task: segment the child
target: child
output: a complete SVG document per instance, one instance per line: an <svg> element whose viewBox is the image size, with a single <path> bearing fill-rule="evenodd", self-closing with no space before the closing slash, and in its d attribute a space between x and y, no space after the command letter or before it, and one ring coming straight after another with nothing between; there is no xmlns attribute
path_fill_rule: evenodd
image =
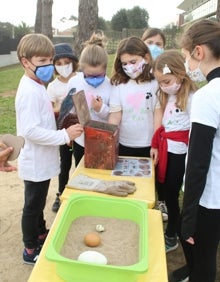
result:
<svg viewBox="0 0 220 282"><path fill-rule="evenodd" d="M152 57L155 60L158 56L164 52L164 50L166 42L165 34L163 33L161 29L155 28L149 28L147 29L146 29L142 36L142 39L149 49ZM156 186L158 198L157 205L156 203L157 208L161 211L163 219L163 221L167 221L168 219L167 207L166 206L164 192L162 188L163 187L160 187Z"/></svg>
<svg viewBox="0 0 220 282"><path fill-rule="evenodd" d="M220 153L219 149L220 139L220 36L220 22L204 19L190 25L183 34L179 44L181 48L188 66L187 68L194 80L199 81L206 77L208 83L199 89L195 94L193 98L191 113L191 128L188 155L185 179L183 206L180 237L189 271L189 282L212 282L216 281L216 265L217 255L220 239L220 191L219 187L220 171ZM174 274L181 273L177 269L173 274L174 278L179 278Z"/></svg>
<svg viewBox="0 0 220 282"><path fill-rule="evenodd" d="M165 35L161 29L155 28L149 28L147 29L146 29L142 36L142 39L149 49L153 60L155 60L158 56L164 52L166 41ZM163 221L167 221L168 219L168 214L166 205L164 192L162 187L156 186L157 197L157 201L156 206L161 212L162 214Z"/></svg>
<svg viewBox="0 0 220 282"><path fill-rule="evenodd" d="M146 29L142 36L142 39L146 45L147 45L150 50L152 58L155 60L158 56L164 52L164 50L166 42L165 34L160 29L156 28L150 28Z"/></svg>
<svg viewBox="0 0 220 282"><path fill-rule="evenodd" d="M151 140L155 129L159 127L161 123L161 109L156 107L157 100L156 93L158 86L157 80L155 80L151 71L152 65L151 66L152 59L148 48L140 38L136 37L130 37L122 40L119 44L114 63L114 72L111 81L113 87L110 99L110 111L109 122L120 126L119 137L119 155L124 156L150 157L150 152Z"/></svg>
<svg viewBox="0 0 220 282"><path fill-rule="evenodd" d="M194 84L186 73L183 56L178 51L174 51L166 51L157 58L153 66L153 72L160 86L158 93L160 103L164 111L162 122L162 126L156 131L152 140L152 144L151 155L157 165L156 172L156 185L161 186L165 193L165 199L168 212L168 221L165 233L165 240L166 252L170 252L178 247L177 236L177 230L180 217L179 197L179 193L183 182L183 178L185 170L185 159L187 150L189 130L190 128L190 108L192 95L196 88Z"/></svg>
<svg viewBox="0 0 220 282"><path fill-rule="evenodd" d="M85 43L85 47L82 52L80 57L79 64L81 72L80 72L75 76L70 79L68 85L69 89L76 88L76 93L81 90L84 90L86 98L90 111L91 119L99 121L107 122L108 117L109 113L109 98L111 87L108 77L106 75L106 71L108 59L108 55L105 46L105 36L101 33L95 33L91 36L90 40ZM84 154L84 133L80 137L75 139L74 144L74 148L75 166L77 166L81 159Z"/></svg>
<svg viewBox="0 0 220 282"><path fill-rule="evenodd" d="M71 143L69 142L82 134L83 130L81 125L77 124L65 129L56 131L56 124L52 106L45 87L43 83L50 80L54 71L53 61L54 47L51 41L45 36L41 34L26 34L20 41L17 48L17 54L20 62L24 69L24 74L20 81L16 96L15 106L16 112L17 134L24 137L25 141L24 147L21 150L18 160L18 173L20 178L24 180L24 205L21 224L22 228L24 247L23 257L24 263L30 264L34 264L37 259L42 245L48 233L43 213L51 177L58 175L60 170L59 159L59 145Z"/></svg>
<svg viewBox="0 0 220 282"><path fill-rule="evenodd" d="M78 65L78 59L75 54L70 45L66 43L60 43L55 45L55 55L53 59L53 63L55 67L55 73L57 76L53 81L48 84L47 91L50 97L54 110L56 116L60 115L59 114L61 104L68 92L68 82L71 77L75 76ZM59 176L59 182L58 193L56 194L56 198L54 204L53 202L52 211L57 212L60 206L60 197L68 181L69 177L69 173L72 163L72 157L73 153L70 146L66 144L60 146L60 166L61 170Z"/></svg>

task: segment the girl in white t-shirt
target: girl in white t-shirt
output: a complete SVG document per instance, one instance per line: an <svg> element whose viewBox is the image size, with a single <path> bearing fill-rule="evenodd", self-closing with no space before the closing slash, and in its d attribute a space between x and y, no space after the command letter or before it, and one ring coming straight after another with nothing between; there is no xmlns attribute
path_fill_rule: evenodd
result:
<svg viewBox="0 0 220 282"><path fill-rule="evenodd" d="M110 98L110 111L109 122L120 126L119 137L119 155L124 156L150 157L150 152L151 140L155 129L160 126L161 118L161 109L156 107L157 101L156 92L158 88L158 84L151 71L152 65L152 58L148 48L140 38L134 36L129 38L124 39L119 43L114 63L113 75L111 78L111 82L113 86Z"/></svg>
<svg viewBox="0 0 220 282"><path fill-rule="evenodd" d="M194 23L183 34L180 42L180 46L185 57L188 74L195 80L200 81L205 79L209 82L199 89L195 94L193 98L191 112L191 128L184 189L183 211L181 225L181 234L182 244L189 272L189 282L212 282L216 281L216 264L218 248L220 240L220 23L212 20L205 19Z"/></svg>
<svg viewBox="0 0 220 282"><path fill-rule="evenodd" d="M153 72L159 84L158 96L161 107L164 111L162 121L162 125L155 133L152 140L152 144L151 155L154 160L156 167L156 186L160 187L164 192L166 205L168 212L168 220L165 233L165 240L166 252L170 252L178 247L177 234L180 218L179 195L183 180L185 169L185 159L187 151L190 125L190 111L192 94L196 89L196 87L187 74L184 65L184 59L180 52L170 50L172 51L166 51L155 60L153 67Z"/></svg>
<svg viewBox="0 0 220 282"><path fill-rule="evenodd" d="M82 90L84 90L85 95L90 113L91 120L94 120L103 122L107 122L109 113L109 101L111 86L109 79L106 75L107 64L108 60L108 56L107 52L105 48L105 43L106 39L103 33L99 32L93 34L89 40L85 42L85 46L80 56L79 64L80 72L75 76L70 79L68 85L69 90L74 89L76 93ZM84 154L84 133L79 137L75 139L73 147L74 147L75 166L77 166Z"/></svg>
<svg viewBox="0 0 220 282"><path fill-rule="evenodd" d="M68 92L68 82L71 77L75 76L78 66L78 59L74 51L69 44L65 43L60 43L55 45L55 55L53 59L53 63L55 68L55 74L56 76L54 80L48 84L47 91L51 100L56 118L58 117L61 105ZM71 168L72 164L72 159L73 153L70 144L65 144L60 146L60 170L58 187L58 191L54 202L52 206L52 211L57 212L61 204L60 200L60 196L64 190L69 178L69 172ZM62 127L66 128L73 123L67 118L65 123Z"/></svg>

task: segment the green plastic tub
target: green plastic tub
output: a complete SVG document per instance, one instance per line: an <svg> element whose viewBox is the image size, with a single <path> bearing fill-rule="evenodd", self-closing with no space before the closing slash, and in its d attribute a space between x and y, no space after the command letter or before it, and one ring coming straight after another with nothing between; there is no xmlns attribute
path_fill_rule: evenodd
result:
<svg viewBox="0 0 220 282"><path fill-rule="evenodd" d="M56 263L56 269L57 273L64 281L71 282L136 282L140 276L147 272L148 268L148 237L147 214L147 205L141 201L106 197L75 194L68 199L54 233L48 245L46 252L46 257L47 259ZM96 216L130 220L139 225L139 232L140 236L139 241L139 261L135 264L127 266L103 265L93 263L81 262L76 260L72 260L61 255L60 252L65 241L66 236L70 227L74 220L82 216Z"/></svg>

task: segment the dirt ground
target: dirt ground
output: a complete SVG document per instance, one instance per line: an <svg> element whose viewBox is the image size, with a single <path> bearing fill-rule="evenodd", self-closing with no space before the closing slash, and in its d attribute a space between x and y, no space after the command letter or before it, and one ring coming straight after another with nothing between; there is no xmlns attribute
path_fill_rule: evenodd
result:
<svg viewBox="0 0 220 282"><path fill-rule="evenodd" d="M0 172L0 189L1 193L0 202L0 254L0 282L23 282L28 281L28 279L33 267L22 263L22 252L23 248L20 224L23 202L23 182L17 177L17 172L7 173ZM52 179L46 205L45 213L45 217L47 221L47 227L50 227L56 215L56 214L51 211L51 207L54 200L57 189L57 178ZM183 265L184 261L181 246L176 251L170 252L167 256L168 273L169 272ZM218 273L216 281L220 281L220 253L219 251L218 260ZM164 282L162 281L148 281L151 282ZM11 163L16 165L16 161ZM71 173L72 173L74 168L73 167Z"/></svg>

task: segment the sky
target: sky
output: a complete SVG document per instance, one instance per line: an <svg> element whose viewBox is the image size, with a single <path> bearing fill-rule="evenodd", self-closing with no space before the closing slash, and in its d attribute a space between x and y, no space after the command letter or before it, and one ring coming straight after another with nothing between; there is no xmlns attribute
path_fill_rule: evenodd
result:
<svg viewBox="0 0 220 282"><path fill-rule="evenodd" d="M177 22L178 14L183 11L176 9L179 4L183 2L183 0L132 0L98 0L99 12L99 17L102 17L106 20L111 20L112 16L118 12L122 8L128 9L132 9L134 6L138 6L147 10L149 14L149 26L154 27L162 28L168 24ZM0 22L8 22L17 26L23 22L30 26L33 26L35 22L37 0L6 0L2 6L1 4L0 15ZM67 22L63 23L60 21L64 16L67 20L72 15L78 17L78 0L53 0L52 19L53 27L63 30L73 25L73 22Z"/></svg>

